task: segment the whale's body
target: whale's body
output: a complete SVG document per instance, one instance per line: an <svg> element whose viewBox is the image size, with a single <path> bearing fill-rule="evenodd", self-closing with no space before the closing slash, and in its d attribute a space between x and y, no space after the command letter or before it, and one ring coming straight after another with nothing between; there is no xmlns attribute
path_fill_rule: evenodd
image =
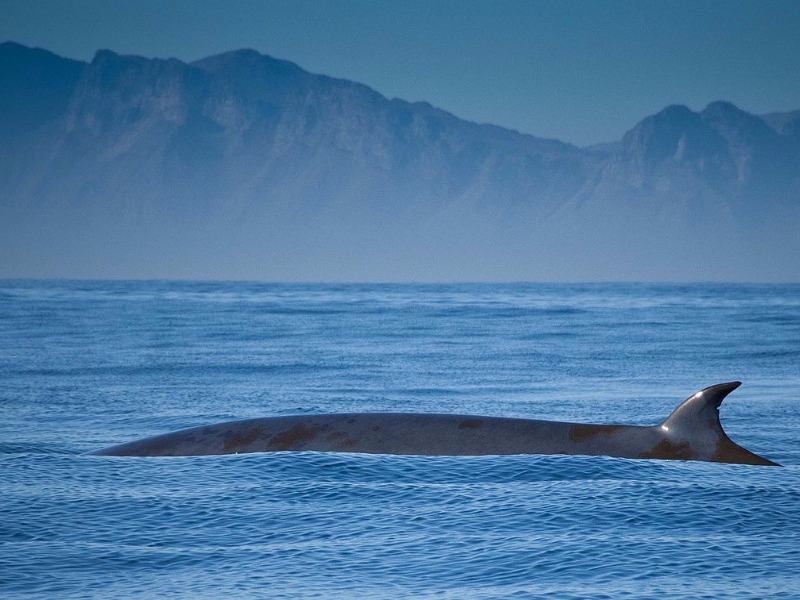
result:
<svg viewBox="0 0 800 600"><path fill-rule="evenodd" d="M687 399L663 422L655 426L597 425L496 417L437 414L365 413L286 416L241 420L181 430L99 450L91 454L113 456L183 456L285 451L317 451L417 455L481 455L526 454L601 455L628 458L693 460L760 465L777 465L737 445L725 434L720 423L718 409L722 400L741 383L731 382L705 388Z"/></svg>

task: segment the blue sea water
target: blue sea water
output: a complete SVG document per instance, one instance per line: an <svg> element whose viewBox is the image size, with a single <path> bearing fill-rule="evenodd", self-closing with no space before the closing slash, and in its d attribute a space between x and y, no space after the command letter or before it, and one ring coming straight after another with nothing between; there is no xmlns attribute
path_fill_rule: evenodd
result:
<svg viewBox="0 0 800 600"><path fill-rule="evenodd" d="M296 285L240 283L0 281L0 598L221 597L272 598L800 598L800 285ZM87 457L86 451L184 427L257 416L350 411L449 412L591 422L654 424L700 387L737 379L745 383L722 404L722 422L734 441L785 466L781 468L573 456L427 457L308 453L168 458Z"/></svg>

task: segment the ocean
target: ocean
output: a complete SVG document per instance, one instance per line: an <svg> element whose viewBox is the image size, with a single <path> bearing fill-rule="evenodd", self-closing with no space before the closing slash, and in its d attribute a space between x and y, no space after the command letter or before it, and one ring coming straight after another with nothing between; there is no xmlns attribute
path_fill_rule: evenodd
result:
<svg viewBox="0 0 800 600"><path fill-rule="evenodd" d="M500 284L396 285L163 282L0 281L0 597L5 598L594 598L800 598L800 285ZM785 467L574 456L425 457L320 453L283 453L171 458L101 457L84 454L102 447L191 426L252 417L327 412L427 412L506 416L593 423L655 424L699 388L734 379L745 383L721 405L722 424L735 442Z"/></svg>

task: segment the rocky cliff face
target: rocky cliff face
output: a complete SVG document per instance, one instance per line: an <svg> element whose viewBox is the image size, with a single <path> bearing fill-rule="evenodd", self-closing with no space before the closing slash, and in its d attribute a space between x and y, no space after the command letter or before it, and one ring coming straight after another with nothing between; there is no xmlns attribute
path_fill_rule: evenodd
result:
<svg viewBox="0 0 800 600"><path fill-rule="evenodd" d="M361 84L308 73L295 65L246 50L227 53L192 63L124 56L100 50L90 64L72 61L7 42L0 46L0 245L2 274L15 276L236 277L287 279L611 279L732 278L744 266L763 275L750 258L726 261L730 239L745 240L753 252L798 251L789 234L800 213L800 140L797 114L761 118L716 101L700 113L675 105L638 123L618 143L585 149L492 126L466 122L427 104L390 100ZM800 277L800 267L788 268L783 262L772 278ZM692 253L712 253L699 271ZM695 241L710 229L713 233L701 247Z"/></svg>

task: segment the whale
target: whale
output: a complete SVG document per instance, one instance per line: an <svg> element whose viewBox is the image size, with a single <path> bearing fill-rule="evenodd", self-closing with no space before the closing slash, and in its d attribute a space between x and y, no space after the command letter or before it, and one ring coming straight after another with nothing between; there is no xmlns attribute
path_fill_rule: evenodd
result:
<svg viewBox="0 0 800 600"><path fill-rule="evenodd" d="M686 399L662 422L652 426L605 424L587 424L489 416L445 414L369 413L314 414L246 419L190 428L108 447L88 453L101 456L188 456L307 451L405 455L460 456L526 454L547 455L583 455L641 459L700 461L771 466L779 465L738 445L727 436L720 423L719 408L726 396L742 384L737 381L706 387Z"/></svg>

